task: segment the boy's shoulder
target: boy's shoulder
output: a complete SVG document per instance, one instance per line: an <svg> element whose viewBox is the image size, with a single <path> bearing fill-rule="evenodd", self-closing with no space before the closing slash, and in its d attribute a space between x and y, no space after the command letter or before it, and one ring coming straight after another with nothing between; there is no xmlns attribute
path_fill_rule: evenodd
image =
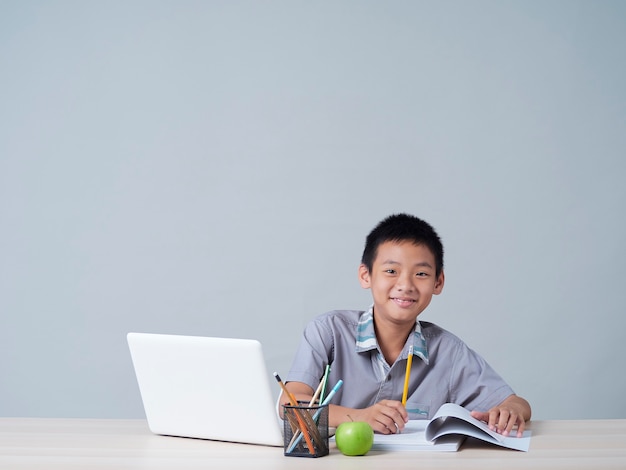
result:
<svg viewBox="0 0 626 470"><path fill-rule="evenodd" d="M323 313L314 318L314 321L318 322L327 323L343 323L353 325L357 325L361 316L365 312L362 310L344 310L338 309Z"/></svg>
<svg viewBox="0 0 626 470"><path fill-rule="evenodd" d="M436 324L431 322L425 321L419 321L421 329L422 335L427 339L435 339L446 340L455 343L459 343L464 344L460 337Z"/></svg>
<svg viewBox="0 0 626 470"><path fill-rule="evenodd" d="M314 317L307 325L306 330L310 333L315 332L325 337L334 337L339 336L345 339L350 338L356 338L360 316L365 312L357 310L333 310Z"/></svg>
<svg viewBox="0 0 626 470"><path fill-rule="evenodd" d="M309 327L326 330L328 332L336 332L340 331L347 332L352 332L356 331L359 323L359 320L365 311L362 310L331 310L316 317L309 323Z"/></svg>

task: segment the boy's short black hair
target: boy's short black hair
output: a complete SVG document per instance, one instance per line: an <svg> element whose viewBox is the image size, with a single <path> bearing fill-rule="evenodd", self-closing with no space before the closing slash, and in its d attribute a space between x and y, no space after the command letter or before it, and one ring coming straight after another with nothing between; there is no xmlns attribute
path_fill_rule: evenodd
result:
<svg viewBox="0 0 626 470"><path fill-rule="evenodd" d="M442 243L439 236L431 225L421 219L405 213L391 215L381 221L367 236L361 262L371 272L374 260L377 254L377 250L380 245L389 241L397 242L408 241L418 245L423 245L430 249L435 258L436 266L436 275L439 276L443 270L443 256L444 252Z"/></svg>

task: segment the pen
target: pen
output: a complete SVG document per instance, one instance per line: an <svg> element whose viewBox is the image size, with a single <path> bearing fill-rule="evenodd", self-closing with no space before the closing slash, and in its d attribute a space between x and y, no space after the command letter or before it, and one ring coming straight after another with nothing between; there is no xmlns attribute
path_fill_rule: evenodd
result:
<svg viewBox="0 0 626 470"><path fill-rule="evenodd" d="M326 406L331 400L335 394L341 387L343 384L343 380L340 379L330 392L325 399L322 404L322 406ZM319 412L320 414L321 410L318 410L314 416L314 418L319 417Z"/></svg>
<svg viewBox="0 0 626 470"><path fill-rule="evenodd" d="M405 405L407 400L409 383L411 368L413 352L413 346L411 345L408 353L406 369L404 386L402 400L402 404Z"/></svg>

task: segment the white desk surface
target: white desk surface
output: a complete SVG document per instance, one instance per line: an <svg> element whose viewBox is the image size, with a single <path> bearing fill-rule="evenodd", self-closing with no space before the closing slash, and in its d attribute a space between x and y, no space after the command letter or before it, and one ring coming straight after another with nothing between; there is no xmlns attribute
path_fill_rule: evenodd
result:
<svg viewBox="0 0 626 470"><path fill-rule="evenodd" d="M532 435L530 452L519 452L473 442L466 442L459 452L371 452L363 457L344 457L332 444L329 456L318 458L284 457L282 448L228 443L153 435L144 420L4 418L0 418L0 470L35 469L90 469L238 469L247 468L262 470L325 468L365 470L370 469L482 469L626 469L626 419L608 420L536 421L531 423Z"/></svg>

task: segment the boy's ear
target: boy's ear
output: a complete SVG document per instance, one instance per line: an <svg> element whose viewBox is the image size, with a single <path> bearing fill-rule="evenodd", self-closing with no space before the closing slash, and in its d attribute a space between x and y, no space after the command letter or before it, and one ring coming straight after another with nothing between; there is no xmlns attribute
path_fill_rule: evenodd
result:
<svg viewBox="0 0 626 470"><path fill-rule="evenodd" d="M363 264L362 263L359 267L358 273L359 281L360 283L362 288L367 289L371 287L370 280L370 274L368 268Z"/></svg>
<svg viewBox="0 0 626 470"><path fill-rule="evenodd" d="M434 292L432 292L436 295L437 295L441 293L445 282L445 278L443 270L442 270L435 283Z"/></svg>

